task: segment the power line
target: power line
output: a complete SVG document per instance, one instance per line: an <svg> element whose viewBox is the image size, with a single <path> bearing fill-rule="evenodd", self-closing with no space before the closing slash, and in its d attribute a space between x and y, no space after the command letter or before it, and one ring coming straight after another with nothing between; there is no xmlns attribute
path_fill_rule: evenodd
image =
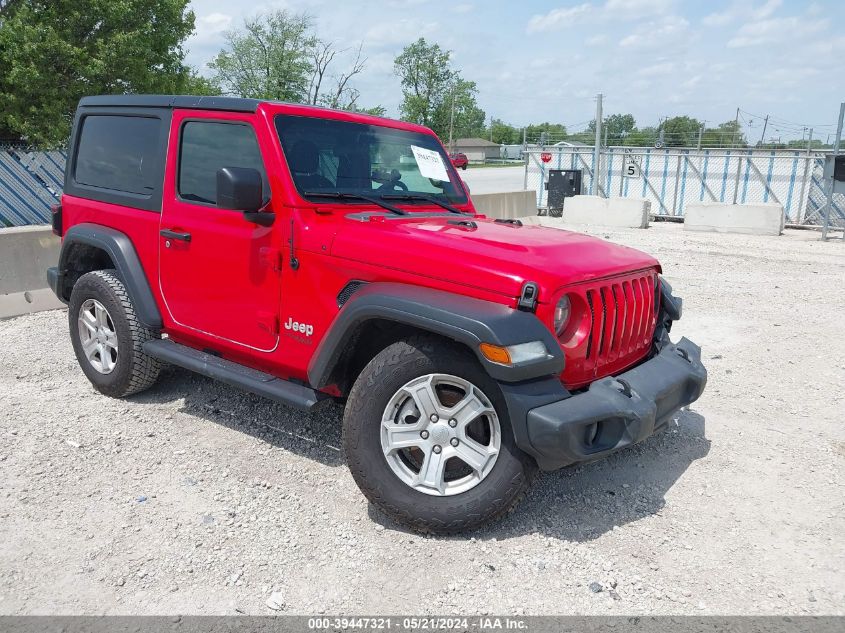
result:
<svg viewBox="0 0 845 633"><path fill-rule="evenodd" d="M836 124L821 124L799 123L771 115L766 115L773 121L777 121L782 124L782 128L788 126L793 127L794 130L800 131L804 128L815 127L813 128L826 127L834 127ZM740 109L740 111L744 114L757 119L764 119L765 115L760 115Z"/></svg>

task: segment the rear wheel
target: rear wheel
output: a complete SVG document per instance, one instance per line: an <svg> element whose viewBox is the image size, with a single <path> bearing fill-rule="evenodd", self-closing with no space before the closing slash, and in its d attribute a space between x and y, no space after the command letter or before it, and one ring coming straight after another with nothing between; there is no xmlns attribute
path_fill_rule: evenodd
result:
<svg viewBox="0 0 845 633"><path fill-rule="evenodd" d="M145 390L155 382L160 370L160 362L143 352L143 343L153 338L158 338L158 334L140 323L125 287L114 270L101 270L84 274L74 285L69 304L69 325L72 344L81 368L95 388L106 395L114 397L123 397Z"/></svg>
<svg viewBox="0 0 845 633"><path fill-rule="evenodd" d="M353 477L368 499L397 521L419 532L452 533L476 528L507 513L525 493L537 466L515 446L503 400L497 385L466 350L432 338L420 336L391 345L376 356L361 373L349 396L344 421L344 447Z"/></svg>

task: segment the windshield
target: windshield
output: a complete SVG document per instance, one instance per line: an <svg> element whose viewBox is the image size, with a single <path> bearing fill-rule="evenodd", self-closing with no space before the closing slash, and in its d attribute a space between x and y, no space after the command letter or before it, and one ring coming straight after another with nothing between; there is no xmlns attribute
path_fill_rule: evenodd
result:
<svg viewBox="0 0 845 633"><path fill-rule="evenodd" d="M355 194L376 198L407 193L410 200L415 195L457 204L464 204L467 200L459 178L437 139L431 135L374 125L302 116L278 115L274 121L296 186L301 195L336 193ZM352 202L361 201L350 196L341 199ZM324 196L311 196L315 201Z"/></svg>

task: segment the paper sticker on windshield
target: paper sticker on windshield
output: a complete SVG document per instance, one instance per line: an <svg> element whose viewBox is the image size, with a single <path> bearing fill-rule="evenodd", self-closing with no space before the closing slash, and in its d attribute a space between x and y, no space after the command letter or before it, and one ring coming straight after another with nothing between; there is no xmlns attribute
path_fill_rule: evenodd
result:
<svg viewBox="0 0 845 633"><path fill-rule="evenodd" d="M448 181L449 179L447 172L440 155L438 152L412 145L411 148L418 166L420 172L423 177L441 181Z"/></svg>

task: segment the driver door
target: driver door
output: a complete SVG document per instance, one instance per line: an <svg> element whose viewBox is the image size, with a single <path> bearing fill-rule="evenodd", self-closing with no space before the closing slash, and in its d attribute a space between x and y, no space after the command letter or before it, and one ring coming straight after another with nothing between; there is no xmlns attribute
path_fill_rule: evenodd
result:
<svg viewBox="0 0 845 633"><path fill-rule="evenodd" d="M280 274L276 253L280 252L274 227L265 227L249 222L240 211L217 208L216 202L216 173L222 167L245 167L257 169L263 176L265 200L270 196L264 161L250 114L214 113L175 110L172 121L167 177L160 223L159 248L159 285L174 330L205 339L209 337L261 352L272 352L278 345L279 327Z"/></svg>

